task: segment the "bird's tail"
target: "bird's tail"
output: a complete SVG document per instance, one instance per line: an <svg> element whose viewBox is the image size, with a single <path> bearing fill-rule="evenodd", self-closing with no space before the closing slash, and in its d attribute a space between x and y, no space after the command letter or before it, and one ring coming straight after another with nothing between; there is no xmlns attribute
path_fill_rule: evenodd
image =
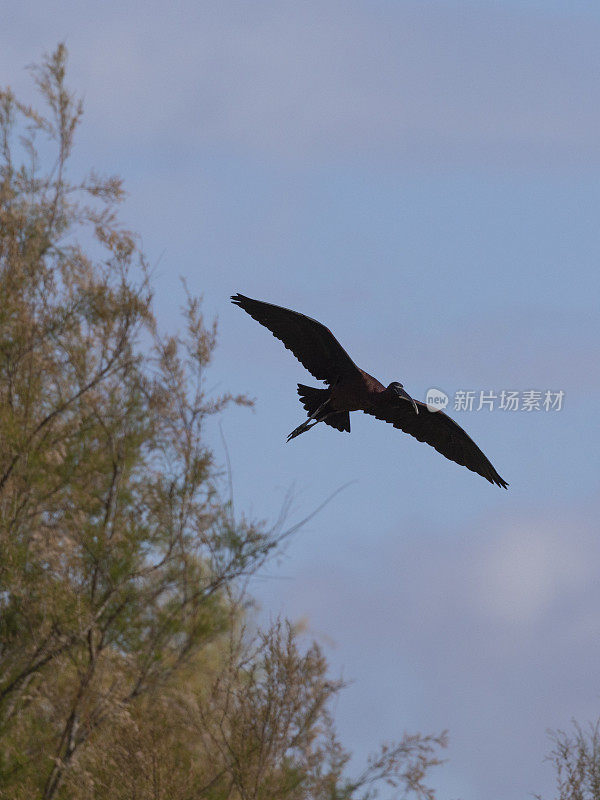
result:
<svg viewBox="0 0 600 800"><path fill-rule="evenodd" d="M301 403L309 415L313 415L328 399L330 394L330 389L320 389L298 384L298 395L299 393Z"/></svg>
<svg viewBox="0 0 600 800"><path fill-rule="evenodd" d="M298 393L302 404L309 416L317 421L322 421L338 430L350 432L350 421L348 412L342 412L332 413L328 411L326 407L315 416L311 417L328 401L330 394L330 389L321 389L298 384ZM295 436L309 429L306 423L292 432Z"/></svg>

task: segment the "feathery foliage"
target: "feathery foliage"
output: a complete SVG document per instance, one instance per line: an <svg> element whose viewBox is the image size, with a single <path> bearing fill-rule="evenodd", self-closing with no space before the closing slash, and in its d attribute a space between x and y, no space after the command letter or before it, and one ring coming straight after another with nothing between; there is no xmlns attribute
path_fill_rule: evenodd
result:
<svg viewBox="0 0 600 800"><path fill-rule="evenodd" d="M547 759L555 767L556 787L556 800L597 800L600 796L600 720L585 729L575 722L571 734L561 730L549 732L553 748ZM541 795L536 795L537 800L542 800Z"/></svg>
<svg viewBox="0 0 600 800"><path fill-rule="evenodd" d="M62 45L32 72L47 109L44 114L19 102L8 89L0 93L0 527L0 798L177 799L371 798L375 784L385 780L425 799L433 796L422 781L445 737L409 737L382 750L354 783L342 777L348 756L335 737L327 703L342 685L328 678L326 662L316 644L301 652L294 629L281 620L253 639L245 633L240 595L244 577L254 574L276 549L284 534L280 524L271 529L235 518L202 430L206 420L232 403L249 403L244 396L207 397L202 378L215 349L216 327L205 323L197 299L189 297L184 311L185 335L162 336L153 311L150 275L136 237L120 225L116 211L124 196L121 180L92 173L78 181L71 178L69 159L83 107L65 87L66 50ZM46 169L39 154L39 142L55 151L55 161Z"/></svg>

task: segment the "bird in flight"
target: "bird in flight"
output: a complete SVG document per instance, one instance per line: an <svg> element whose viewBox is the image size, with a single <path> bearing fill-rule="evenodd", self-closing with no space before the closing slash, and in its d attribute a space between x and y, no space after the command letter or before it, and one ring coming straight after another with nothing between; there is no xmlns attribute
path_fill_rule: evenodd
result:
<svg viewBox="0 0 600 800"><path fill-rule="evenodd" d="M356 365L328 328L315 320L292 310L246 297L238 293L230 299L280 340L315 378L329 385L327 389L315 388L298 384L300 400L308 414L308 418L288 435L288 442L321 422L341 431L350 432L350 412L359 410L391 424L395 427L430 445L447 458L479 474L491 483L504 488L508 486L481 450L460 426L441 410L431 411L427 405L413 399L399 382L392 382L386 387Z"/></svg>

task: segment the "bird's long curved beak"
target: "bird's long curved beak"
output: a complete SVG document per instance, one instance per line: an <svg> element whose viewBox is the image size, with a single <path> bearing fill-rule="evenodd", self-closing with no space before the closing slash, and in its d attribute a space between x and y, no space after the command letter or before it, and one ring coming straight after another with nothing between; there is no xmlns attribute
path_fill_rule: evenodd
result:
<svg viewBox="0 0 600 800"><path fill-rule="evenodd" d="M420 413L416 402L404 389L403 389L398 392L398 395L404 399L405 399L411 403L414 408L416 414Z"/></svg>

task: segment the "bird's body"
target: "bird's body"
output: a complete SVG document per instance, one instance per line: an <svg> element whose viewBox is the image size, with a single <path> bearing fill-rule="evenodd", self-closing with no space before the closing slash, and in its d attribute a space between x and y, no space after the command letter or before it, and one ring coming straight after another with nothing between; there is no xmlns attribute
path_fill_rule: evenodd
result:
<svg viewBox="0 0 600 800"><path fill-rule="evenodd" d="M335 338L329 329L317 321L297 312L237 294L231 300L274 334L316 378L328 384L329 388L320 389L298 384L300 399L308 414L308 419L290 433L288 441L322 422L341 431L350 432L349 412L361 411L391 424L418 439L431 445L447 458L476 472L492 483L505 488L509 485L501 478L484 454L460 426L442 411L431 411L426 404L413 400L400 383L394 382L387 387L357 366Z"/></svg>
<svg viewBox="0 0 600 800"><path fill-rule="evenodd" d="M358 376L344 377L332 387L330 395L330 403L334 409L349 411L364 410L369 406L376 407L385 401L386 387L375 378L358 367Z"/></svg>

